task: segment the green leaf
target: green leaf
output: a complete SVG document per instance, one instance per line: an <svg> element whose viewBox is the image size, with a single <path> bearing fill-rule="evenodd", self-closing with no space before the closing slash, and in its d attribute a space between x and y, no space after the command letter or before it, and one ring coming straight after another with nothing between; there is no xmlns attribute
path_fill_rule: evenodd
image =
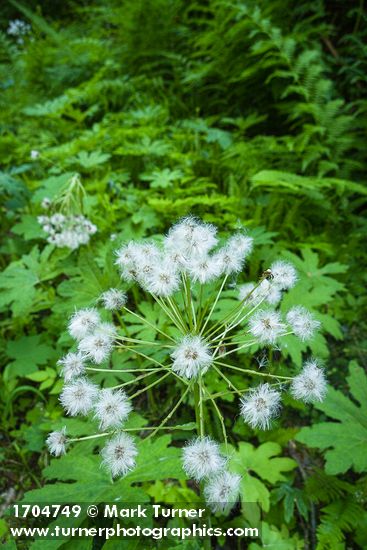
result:
<svg viewBox="0 0 367 550"><path fill-rule="evenodd" d="M339 391L330 387L325 402L314 405L332 419L339 420L339 422L322 422L310 427L303 427L296 436L297 440L310 446L326 450L325 457L326 461L325 472L332 475L342 473L352 468L357 472L367 471L367 456L366 452L367 440L367 408L366 399L367 377L363 369L353 361L350 365L350 374L348 378L351 396L359 403L359 406Z"/></svg>
<svg viewBox="0 0 367 550"><path fill-rule="evenodd" d="M278 456L281 452L281 447L277 443L271 442L266 442L255 448L252 444L245 442L240 442L237 451L234 451L230 461L230 470L236 472L242 476L242 482L241 482L243 502L260 502L264 510L268 512L270 505L270 494L265 482L273 484L286 479L284 473L293 470L297 465L293 459ZM257 478L253 474L258 476Z"/></svg>

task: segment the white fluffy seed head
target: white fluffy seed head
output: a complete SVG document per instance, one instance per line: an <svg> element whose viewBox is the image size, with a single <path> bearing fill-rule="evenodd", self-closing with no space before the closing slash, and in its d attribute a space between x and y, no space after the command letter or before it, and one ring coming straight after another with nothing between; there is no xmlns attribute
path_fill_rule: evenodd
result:
<svg viewBox="0 0 367 550"><path fill-rule="evenodd" d="M206 256L201 256L203 257L191 259L187 266L187 271L189 275L193 282L199 282L202 284L208 283L219 277L220 273L221 273L220 264L214 257Z"/></svg>
<svg viewBox="0 0 367 550"><path fill-rule="evenodd" d="M243 267L244 263L244 257L241 252L232 250L226 245L213 255L213 259L218 263L218 268L221 275L229 275L237 273L241 271Z"/></svg>
<svg viewBox="0 0 367 550"><path fill-rule="evenodd" d="M110 288L110 289L101 294L100 298L99 298L103 305L107 310L116 310L121 308L125 305L127 301L127 297L125 293L118 289L114 288Z"/></svg>
<svg viewBox="0 0 367 550"><path fill-rule="evenodd" d="M121 428L122 424L127 418L132 409L131 404L125 392L122 390L102 389L99 393L98 398L94 406L95 414L95 418L99 420L100 424L100 429L112 428Z"/></svg>
<svg viewBox="0 0 367 550"><path fill-rule="evenodd" d="M79 378L65 385L60 395L60 401L69 416L75 416L79 414L86 415L91 411L98 394L98 387L87 380L83 378Z"/></svg>
<svg viewBox="0 0 367 550"><path fill-rule="evenodd" d="M239 286L239 297L240 301L244 301L244 305L255 305L261 302L265 302L271 305L277 305L281 299L282 295L280 288L265 279L255 288L255 283L249 283Z"/></svg>
<svg viewBox="0 0 367 550"><path fill-rule="evenodd" d="M276 285L282 290L286 290L293 287L297 281L297 273L294 267L291 263L284 261L280 260L273 263L270 268L273 277L272 282Z"/></svg>
<svg viewBox="0 0 367 550"><path fill-rule="evenodd" d="M307 403L319 402L323 400L327 391L327 382L323 371L315 360L310 360L304 364L302 372L293 379L291 386L291 393L295 399L300 399Z"/></svg>
<svg viewBox="0 0 367 550"><path fill-rule="evenodd" d="M274 311L260 310L251 317L249 321L249 328L250 332L260 343L267 344L273 344L277 339L285 330L285 325L282 321L279 313Z"/></svg>
<svg viewBox="0 0 367 550"><path fill-rule="evenodd" d="M113 324L107 323L100 323L94 331L94 332L88 335L78 343L79 351L96 364L100 364L108 358L113 348L113 342L116 335L116 330Z"/></svg>
<svg viewBox="0 0 367 550"><path fill-rule="evenodd" d="M221 455L218 444L209 437L199 437L188 443L183 449L183 468L185 472L189 477L194 479L198 482L205 478L214 474L223 469L226 463L225 458Z"/></svg>
<svg viewBox="0 0 367 550"><path fill-rule="evenodd" d="M242 255L243 258L245 258L252 252L253 246L253 238L243 234L238 233L234 235L228 239L227 244L228 249L234 253Z"/></svg>
<svg viewBox="0 0 367 550"><path fill-rule="evenodd" d="M187 260L195 258L199 258L207 254L217 243L216 232L216 228L210 224L204 223L193 217L189 216L181 220L170 229L164 241L164 247L167 253L177 253Z"/></svg>
<svg viewBox="0 0 367 550"><path fill-rule="evenodd" d="M275 390L268 384L262 384L241 397L240 412L245 421L253 428L267 429L269 428L271 419L277 415L280 409L281 396L279 392Z"/></svg>
<svg viewBox="0 0 367 550"><path fill-rule="evenodd" d="M231 473L227 471L223 471L213 477L209 480L204 488L204 495L207 503L214 513L221 512L221 513L228 512L236 502L239 496L241 477L240 475Z"/></svg>
<svg viewBox="0 0 367 550"><path fill-rule="evenodd" d="M180 343L171 354L173 361L172 368L174 372L187 379L196 378L201 374L206 372L212 361L212 356L210 352L208 344L204 339L199 336L188 335L184 337Z"/></svg>
<svg viewBox="0 0 367 550"><path fill-rule="evenodd" d="M100 318L99 314L97 310L93 308L87 308L78 311L74 313L69 322L68 329L71 336L76 340L80 340L92 332L97 326L100 322Z"/></svg>
<svg viewBox="0 0 367 550"><path fill-rule="evenodd" d="M62 358L57 363L62 366L61 374L66 382L84 374L85 370L85 357L82 353L78 352L74 353L73 352L69 352Z"/></svg>
<svg viewBox="0 0 367 550"><path fill-rule="evenodd" d="M315 320L311 313L305 308L301 306L295 306L288 311L286 318L294 333L297 336L303 341L310 340L308 339L312 338L315 332L321 325L320 321Z"/></svg>
<svg viewBox="0 0 367 550"><path fill-rule="evenodd" d="M179 290L181 280L175 265L163 259L161 262L156 262L153 266L152 272L148 274L144 280L144 286L147 291L159 297L168 297L170 296Z"/></svg>
<svg viewBox="0 0 367 550"><path fill-rule="evenodd" d="M67 441L66 432L66 426L61 429L63 430L51 432L46 439L46 443L51 454L57 457L64 455L66 451L66 445Z"/></svg>
<svg viewBox="0 0 367 550"><path fill-rule="evenodd" d="M79 247L80 245L88 243L91 235L92 235L97 231L97 227L88 219L81 215L72 215L66 216L60 213L56 213L49 217L47 216L40 216L38 219L39 223L43 226L43 230L48 234L47 241L57 247L66 247L73 250Z"/></svg>
<svg viewBox="0 0 367 550"><path fill-rule="evenodd" d="M102 464L108 468L112 475L111 477L124 476L135 467L136 462L135 459L137 452L136 446L132 437L127 434L122 432L109 441L102 450L101 453L103 460Z"/></svg>

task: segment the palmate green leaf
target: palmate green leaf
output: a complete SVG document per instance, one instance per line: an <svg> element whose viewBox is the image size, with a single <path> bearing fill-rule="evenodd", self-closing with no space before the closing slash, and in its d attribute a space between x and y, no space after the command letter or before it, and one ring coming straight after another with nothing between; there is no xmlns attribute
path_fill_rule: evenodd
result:
<svg viewBox="0 0 367 550"><path fill-rule="evenodd" d="M44 471L45 477L50 480L57 479L65 482L48 483L42 488L26 492L21 502L28 503L97 503L118 501L129 505L134 502L142 504L149 501L149 495L135 484L137 482L159 480L170 478L187 479L181 467L181 450L175 447L168 447L172 439L168 434L153 440L148 439L137 441L138 450L137 465L134 471L125 477L112 482L110 474L101 465L101 458L97 455L84 455L80 445L76 447L60 458L52 460L50 465ZM78 518L65 518L65 524L72 526L79 526L87 517L83 515ZM51 523L50 527L64 523L63 519ZM38 548L36 542L33 548ZM94 445L89 442L87 446Z"/></svg>
<svg viewBox="0 0 367 550"><path fill-rule="evenodd" d="M298 534L292 535L284 525L279 529L273 525L263 522L261 532L261 545L257 542L251 542L249 545L249 550L260 550L264 548L273 548L277 550L304 550L304 541L299 539Z"/></svg>
<svg viewBox="0 0 367 550"><path fill-rule="evenodd" d="M181 179L184 175L182 171L178 170L171 170L166 168L162 170L155 170L151 173L143 174L140 176L142 180L150 182L150 188L160 188L165 189L173 186L173 183Z"/></svg>
<svg viewBox="0 0 367 550"><path fill-rule="evenodd" d="M21 221L12 227L12 233L19 235L21 235L24 240L38 239L42 237L44 238L45 234L36 217L28 214L26 214L21 216Z"/></svg>
<svg viewBox="0 0 367 550"><path fill-rule="evenodd" d="M240 442L237 451L234 451L230 460L230 470L239 474L242 476L241 486L242 502L259 502L264 510L268 511L270 507L270 492L265 482L273 484L286 479L284 473L293 470L297 465L293 459L278 456L281 452L281 446L274 442L266 442L257 447L245 442Z"/></svg>
<svg viewBox="0 0 367 550"><path fill-rule="evenodd" d="M326 464L325 469L326 473L332 475L345 472L352 467L357 472L367 471L367 457L366 453L367 437L367 407L366 403L367 387L367 377L363 369L352 361L348 378L351 396L359 403L359 406L339 391L330 387L325 401L315 406L331 418L340 422L322 422L309 427L302 428L296 437L297 440L310 446L319 448L325 451Z"/></svg>
<svg viewBox="0 0 367 550"><path fill-rule="evenodd" d="M69 159L70 164L76 163L87 169L93 168L101 164L105 163L109 159L111 155L103 153L99 150L89 152L83 151L79 152L76 156Z"/></svg>
<svg viewBox="0 0 367 550"><path fill-rule="evenodd" d="M46 364L55 354L55 352L53 348L47 344L41 342L41 335L38 334L33 336L24 336L19 339L8 342L6 346L6 353L9 358L13 360L7 367L7 375L9 378L28 375L36 371L38 366Z"/></svg>

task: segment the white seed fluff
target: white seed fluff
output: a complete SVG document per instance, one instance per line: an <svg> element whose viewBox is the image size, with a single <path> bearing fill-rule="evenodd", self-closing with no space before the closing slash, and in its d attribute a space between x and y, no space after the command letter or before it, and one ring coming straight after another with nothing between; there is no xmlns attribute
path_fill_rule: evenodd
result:
<svg viewBox="0 0 367 550"><path fill-rule="evenodd" d="M100 295L100 300L105 308L105 309L113 311L121 308L125 305L127 301L127 297L125 293L120 290L115 288L111 288Z"/></svg>
<svg viewBox="0 0 367 550"><path fill-rule="evenodd" d="M277 339L285 330L285 324L281 321L281 317L279 313L274 311L261 310L254 314L249 320L249 328L250 332L260 343L269 344L273 344Z"/></svg>
<svg viewBox="0 0 367 550"><path fill-rule="evenodd" d="M263 301L271 305L277 305L281 299L282 295L280 288L272 283L265 279L255 288L255 283L249 283L239 286L239 298L241 302L242 300L246 306L250 304L254 305L258 304Z"/></svg>
<svg viewBox="0 0 367 550"><path fill-rule="evenodd" d="M194 282L199 282L203 284L211 282L219 276L221 271L220 268L220 264L214 257L206 256L201 256L203 257L191 259L187 266L187 270L190 277Z"/></svg>
<svg viewBox="0 0 367 550"><path fill-rule="evenodd" d="M57 457L64 455L66 451L66 445L67 441L66 432L66 426L60 431L55 431L50 433L46 439L46 443L51 454Z"/></svg>
<svg viewBox="0 0 367 550"><path fill-rule="evenodd" d="M85 357L82 353L78 352L74 353L73 352L69 352L62 358L57 363L62 366L61 373L65 381L67 382L75 378L84 374L85 370Z"/></svg>
<svg viewBox="0 0 367 550"><path fill-rule="evenodd" d="M75 416L79 414L86 415L91 411L98 394L98 387L87 380L83 378L79 378L65 385L60 395L60 401L69 416Z"/></svg>
<svg viewBox="0 0 367 550"><path fill-rule="evenodd" d="M164 261L161 263L156 263L153 267L152 272L147 275L144 283L147 290L151 293L159 297L168 297L175 293L179 289L181 280L175 265Z"/></svg>
<svg viewBox="0 0 367 550"><path fill-rule="evenodd" d="M197 481L201 481L202 479L212 475L223 469L226 463L225 458L221 455L218 444L209 437L200 437L188 443L186 447L183 448L183 468L186 474Z"/></svg>
<svg viewBox="0 0 367 550"><path fill-rule="evenodd" d="M79 342L79 351L83 353L86 357L91 359L95 364L100 364L108 358L113 348L113 342L116 335L116 330L113 324L107 323L100 323L94 331L93 333L88 335Z"/></svg>
<svg viewBox="0 0 367 550"><path fill-rule="evenodd" d="M253 428L267 429L269 428L271 419L276 416L279 411L280 407L281 396L279 392L273 389L267 383L259 385L257 388L251 390L241 398L240 412L245 421Z"/></svg>
<svg viewBox="0 0 367 550"><path fill-rule="evenodd" d="M167 253L178 253L188 260L205 255L215 246L217 242L215 226L203 222L193 217L189 216L181 220L170 229L167 236L164 241L164 247Z"/></svg>
<svg viewBox="0 0 367 550"><path fill-rule="evenodd" d="M293 379L291 386L291 393L294 398L302 400L307 403L317 402L323 400L327 391L327 382L323 370L318 365L316 361L312 360L305 363L302 372Z"/></svg>
<svg viewBox="0 0 367 550"><path fill-rule="evenodd" d="M184 337L180 344L175 349L171 354L173 360L172 368L174 372L188 379L195 378L206 372L212 361L212 357L209 348L208 344L204 339L199 336L188 335Z"/></svg>
<svg viewBox="0 0 367 550"><path fill-rule="evenodd" d="M277 285L280 289L284 290L289 289L293 287L297 281L297 273L294 267L291 263L284 261L280 260L273 263L270 268L273 277L272 282Z"/></svg>
<svg viewBox="0 0 367 550"><path fill-rule="evenodd" d="M100 421L100 429L104 429L112 427L117 428L121 427L122 424L127 418L132 409L131 404L125 392L122 390L103 389L99 392L98 399L94 405L95 417Z"/></svg>
<svg viewBox="0 0 367 550"><path fill-rule="evenodd" d="M125 433L120 433L108 442L102 450L101 453L103 460L103 464L110 470L113 477L124 476L135 467L136 462L135 459L137 452L136 446L132 437Z"/></svg>
<svg viewBox="0 0 367 550"><path fill-rule="evenodd" d="M301 306L295 306L288 311L286 318L292 329L295 335L299 337L303 341L309 340L313 336L315 331L320 327L321 323L313 318L312 314L305 308Z"/></svg>
<svg viewBox="0 0 367 550"><path fill-rule="evenodd" d="M204 489L204 495L207 503L211 508L214 513L219 512L229 511L236 502L239 496L241 477L240 475L235 474L225 471L223 471L209 480Z"/></svg>
<svg viewBox="0 0 367 550"><path fill-rule="evenodd" d="M93 308L88 308L77 311L71 318L69 322L68 329L71 336L76 340L80 340L92 332L97 326L100 322L100 318L99 314L97 310Z"/></svg>

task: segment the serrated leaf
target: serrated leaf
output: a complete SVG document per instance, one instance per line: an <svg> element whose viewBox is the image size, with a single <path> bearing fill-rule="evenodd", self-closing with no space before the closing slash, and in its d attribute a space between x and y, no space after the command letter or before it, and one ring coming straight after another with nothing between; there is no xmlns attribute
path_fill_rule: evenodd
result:
<svg viewBox="0 0 367 550"><path fill-rule="evenodd" d="M357 472L361 472L367 469L367 456L366 452L367 438L367 412L366 397L367 377L363 369L355 363L351 363L349 376L350 390L353 397L359 402L359 406L338 391L330 387L325 402L314 405L328 416L341 422L323 422L310 427L303 427L296 436L297 440L310 446L326 450L325 457L326 461L325 472L332 475L345 472L352 467Z"/></svg>

